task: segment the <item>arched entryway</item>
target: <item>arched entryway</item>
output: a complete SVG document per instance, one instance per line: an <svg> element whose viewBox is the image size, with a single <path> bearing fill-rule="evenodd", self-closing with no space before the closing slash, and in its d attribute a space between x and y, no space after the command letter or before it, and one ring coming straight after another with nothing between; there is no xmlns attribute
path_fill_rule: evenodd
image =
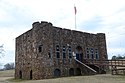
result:
<svg viewBox="0 0 125 83"><path fill-rule="evenodd" d="M69 76L74 76L74 70L75 69L71 68L69 70Z"/></svg>
<svg viewBox="0 0 125 83"><path fill-rule="evenodd" d="M80 68L76 68L76 75L79 76L81 75L81 69Z"/></svg>
<svg viewBox="0 0 125 83"><path fill-rule="evenodd" d="M60 69L55 69L54 72L54 77L58 77L62 74L61 73Z"/></svg>
<svg viewBox="0 0 125 83"><path fill-rule="evenodd" d="M19 79L22 79L22 71L19 71Z"/></svg>
<svg viewBox="0 0 125 83"><path fill-rule="evenodd" d="M76 49L76 59L82 62L83 60L83 51L81 46L77 46Z"/></svg>
<svg viewBox="0 0 125 83"><path fill-rule="evenodd" d="M30 72L30 80L32 80L32 69Z"/></svg>

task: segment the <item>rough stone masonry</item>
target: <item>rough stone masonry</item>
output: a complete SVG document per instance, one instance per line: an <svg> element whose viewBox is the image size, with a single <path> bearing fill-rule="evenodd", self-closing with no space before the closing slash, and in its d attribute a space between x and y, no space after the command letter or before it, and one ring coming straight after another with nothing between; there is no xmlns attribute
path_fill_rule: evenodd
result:
<svg viewBox="0 0 125 83"><path fill-rule="evenodd" d="M88 68L78 62L74 59L73 54L75 54L76 59L88 66L97 71L97 73L105 73L105 71L106 67L104 66L88 64L85 63L87 62L91 63L91 61L96 60L107 60L106 37L105 39L105 33L99 33L95 34L84 32L56 27L51 23L50 22L42 21L41 23L39 22L34 22L32 25L32 29L24 33L16 38L16 49L15 54L16 52L15 61L16 66L15 69L15 78L26 79L42 79L60 77L69 76L86 75L90 75L95 73Z"/></svg>

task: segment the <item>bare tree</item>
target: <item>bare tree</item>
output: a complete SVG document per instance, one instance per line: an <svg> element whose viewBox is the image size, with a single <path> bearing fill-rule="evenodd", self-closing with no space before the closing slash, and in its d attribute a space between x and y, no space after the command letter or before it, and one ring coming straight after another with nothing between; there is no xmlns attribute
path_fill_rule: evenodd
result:
<svg viewBox="0 0 125 83"><path fill-rule="evenodd" d="M4 51L5 53L3 45L4 44L0 45L0 58L4 56Z"/></svg>
<svg viewBox="0 0 125 83"><path fill-rule="evenodd" d="M1 45L0 46L0 58L4 56L5 51L4 50L3 44ZM2 63L0 61L0 69L2 67Z"/></svg>

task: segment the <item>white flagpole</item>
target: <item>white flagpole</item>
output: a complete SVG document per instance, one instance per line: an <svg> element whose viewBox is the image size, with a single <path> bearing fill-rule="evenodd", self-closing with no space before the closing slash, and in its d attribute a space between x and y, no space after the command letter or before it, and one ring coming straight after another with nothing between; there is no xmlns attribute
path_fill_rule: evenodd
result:
<svg viewBox="0 0 125 83"><path fill-rule="evenodd" d="M76 21L76 16L77 10L75 5L74 3L74 7L75 15L75 30L77 28Z"/></svg>
<svg viewBox="0 0 125 83"><path fill-rule="evenodd" d="M75 30L77 26L76 25L76 13L75 16Z"/></svg>

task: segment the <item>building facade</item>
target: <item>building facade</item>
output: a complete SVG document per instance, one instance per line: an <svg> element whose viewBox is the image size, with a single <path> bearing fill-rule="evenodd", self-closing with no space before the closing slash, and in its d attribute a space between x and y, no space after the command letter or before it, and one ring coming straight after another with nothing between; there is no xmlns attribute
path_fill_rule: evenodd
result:
<svg viewBox="0 0 125 83"><path fill-rule="evenodd" d="M15 78L28 79L42 79L58 77L62 76L66 76L83 75L96 74L89 68L96 70L98 74L105 71L105 66L96 65L92 65L86 64L85 63L85 61L94 60L106 60L108 59L107 55L106 42L105 34L103 33L92 34L90 33L82 32L74 30L65 29L53 26L52 23L51 23L43 21L41 23L37 22L34 22L32 25L32 29L24 33L16 38L16 44L15 65L16 63L15 72ZM77 62L74 58L74 55L75 57L78 60ZM79 61L84 64L86 65L83 65L78 62ZM91 67L90 68L86 67L87 66Z"/></svg>

